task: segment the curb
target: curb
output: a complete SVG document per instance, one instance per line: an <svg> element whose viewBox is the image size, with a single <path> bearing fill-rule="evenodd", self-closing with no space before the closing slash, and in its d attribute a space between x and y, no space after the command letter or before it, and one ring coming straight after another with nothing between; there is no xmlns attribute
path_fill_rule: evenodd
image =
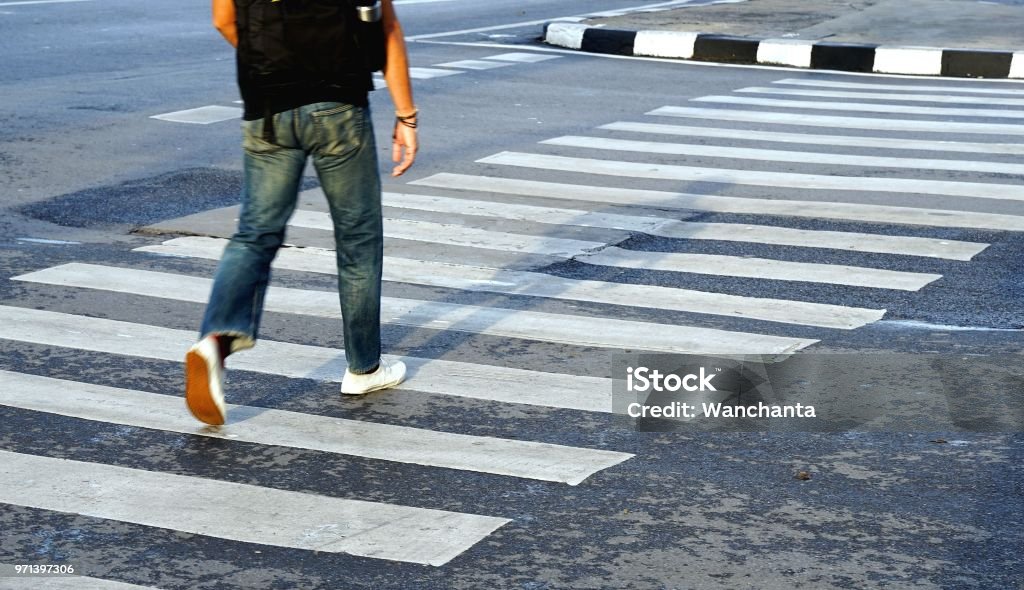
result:
<svg viewBox="0 0 1024 590"><path fill-rule="evenodd" d="M752 64L873 73L960 77L1024 79L1024 52L885 46L784 39L758 39L715 34L667 31L639 31L617 30L565 22L552 22L544 26L544 42L551 45L593 53L643 57L653 57L744 64Z"/></svg>

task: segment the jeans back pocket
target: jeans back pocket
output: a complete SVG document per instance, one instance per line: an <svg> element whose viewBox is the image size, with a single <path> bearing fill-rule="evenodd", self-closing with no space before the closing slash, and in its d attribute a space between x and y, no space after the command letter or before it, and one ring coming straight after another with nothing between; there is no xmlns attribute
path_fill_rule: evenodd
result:
<svg viewBox="0 0 1024 590"><path fill-rule="evenodd" d="M333 106L310 113L315 129L316 146L313 151L319 155L346 158L356 153L363 145L365 141L363 136L365 124L366 108L349 104L337 103Z"/></svg>

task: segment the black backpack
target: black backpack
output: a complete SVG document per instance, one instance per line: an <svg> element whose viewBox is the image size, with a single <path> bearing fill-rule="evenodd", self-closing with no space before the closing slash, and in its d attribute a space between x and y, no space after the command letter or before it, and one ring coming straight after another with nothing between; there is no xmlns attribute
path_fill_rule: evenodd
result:
<svg viewBox="0 0 1024 590"><path fill-rule="evenodd" d="M371 72L384 68L384 43L381 22L367 23L359 19L356 6L367 4L367 0L234 0L239 37L238 54L238 72L243 94L257 95L270 99L319 88L336 88L358 92L372 89Z"/></svg>

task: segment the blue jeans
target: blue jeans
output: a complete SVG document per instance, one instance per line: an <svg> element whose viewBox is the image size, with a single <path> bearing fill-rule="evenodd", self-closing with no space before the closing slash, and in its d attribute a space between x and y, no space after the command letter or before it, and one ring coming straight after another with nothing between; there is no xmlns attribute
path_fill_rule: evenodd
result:
<svg viewBox="0 0 1024 590"><path fill-rule="evenodd" d="M254 347L273 259L284 241L287 222L295 209L300 183L307 159L310 155L329 205L335 238L339 295L348 368L354 373L364 373L378 365L380 357L380 309L383 245L381 188L372 123L368 108L341 103L315 103L273 116L274 143L263 139L263 120L243 121L244 185L239 224L221 259L200 334L232 336L231 352Z"/></svg>

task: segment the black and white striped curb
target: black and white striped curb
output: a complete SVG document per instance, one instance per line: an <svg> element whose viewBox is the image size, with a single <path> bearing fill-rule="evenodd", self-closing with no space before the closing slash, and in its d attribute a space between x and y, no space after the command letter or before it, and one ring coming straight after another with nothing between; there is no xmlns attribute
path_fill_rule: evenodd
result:
<svg viewBox="0 0 1024 590"><path fill-rule="evenodd" d="M637 31L615 30L575 23L553 22L545 25L544 42L555 46L595 53L748 64L778 65L804 68L877 73L988 78L1024 78L1024 52L974 50L888 46L822 42L788 39L757 39L714 34L668 31Z"/></svg>

